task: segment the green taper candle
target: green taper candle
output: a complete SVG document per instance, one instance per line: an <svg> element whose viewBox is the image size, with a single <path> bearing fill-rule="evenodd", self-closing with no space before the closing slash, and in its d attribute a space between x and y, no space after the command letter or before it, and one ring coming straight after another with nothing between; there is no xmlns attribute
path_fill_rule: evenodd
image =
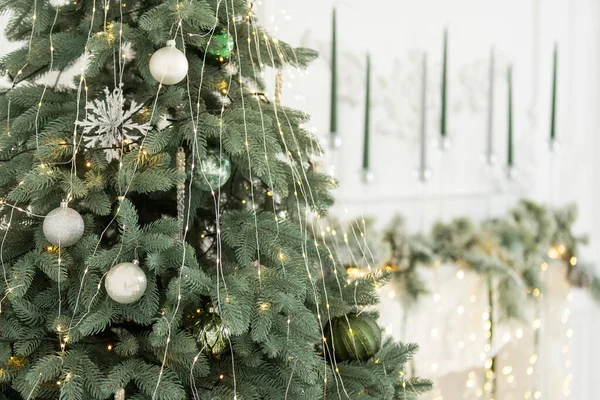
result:
<svg viewBox="0 0 600 400"><path fill-rule="evenodd" d="M514 164L514 153L513 134L513 113L512 106L513 108L512 99L513 91L512 84L512 66L509 66L507 72L508 94L508 142L507 161L508 167L512 167Z"/></svg>
<svg viewBox="0 0 600 400"><path fill-rule="evenodd" d="M447 134L447 74L448 40L448 32L447 27L444 31L442 70L441 100L441 121L440 132L443 140Z"/></svg>
<svg viewBox="0 0 600 400"><path fill-rule="evenodd" d="M337 120L338 105L337 100L337 36L336 11L334 8L332 19L332 37L331 60L331 88L330 121L330 132L332 136L336 136L338 127Z"/></svg>
<svg viewBox="0 0 600 400"><path fill-rule="evenodd" d="M370 55L367 55L366 80L366 89L365 112L364 141L363 154L363 170L365 171L369 170L370 131L370 119L371 97L371 62Z"/></svg>

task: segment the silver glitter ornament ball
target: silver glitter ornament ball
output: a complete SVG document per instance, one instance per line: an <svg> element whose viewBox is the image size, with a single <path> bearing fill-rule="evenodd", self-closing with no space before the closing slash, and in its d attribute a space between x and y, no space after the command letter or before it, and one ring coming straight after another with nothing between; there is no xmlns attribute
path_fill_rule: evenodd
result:
<svg viewBox="0 0 600 400"><path fill-rule="evenodd" d="M116 302L122 304L129 304L138 301L145 293L147 285L147 279L145 273L139 266L139 262L135 259L132 263L127 262L118 264L112 267L107 274L105 281L105 288L110 298Z"/></svg>
<svg viewBox="0 0 600 400"><path fill-rule="evenodd" d="M53 210L48 214L44 220L43 227L43 232L46 239L54 245L62 247L72 246L80 240L84 232L84 222L82 217L76 210L69 208L67 202L62 202L60 207Z"/></svg>

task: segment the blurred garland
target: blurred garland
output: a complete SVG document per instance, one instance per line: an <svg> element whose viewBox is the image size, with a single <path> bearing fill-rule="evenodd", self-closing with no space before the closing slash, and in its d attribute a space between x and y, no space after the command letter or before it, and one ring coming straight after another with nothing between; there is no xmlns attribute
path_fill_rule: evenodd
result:
<svg viewBox="0 0 600 400"><path fill-rule="evenodd" d="M418 272L421 267L439 266L443 263L453 263L478 274L493 284L497 297L500 319L523 318L525 297L538 298L544 291L541 276L542 271L554 265L551 261L561 261L567 266L566 279L572 286L590 288L593 296L600 301L600 279L593 275L591 268L577 259L579 245L587 243L587 237L574 235L572 228L577 216L577 209L574 205L553 209L523 199L504 218L485 221L478 226L466 218L457 218L448 223L436 223L429 235L409 234L401 217L394 218L383 231L377 232L373 227L373 221L360 220L343 225L337 222L331 222L333 230L344 232L344 246L338 246L341 258L351 276L361 276L374 266L390 271L392 276L391 283L401 302L407 308L415 304L421 296L428 293L428 288ZM358 260L356 254L364 254Z"/></svg>

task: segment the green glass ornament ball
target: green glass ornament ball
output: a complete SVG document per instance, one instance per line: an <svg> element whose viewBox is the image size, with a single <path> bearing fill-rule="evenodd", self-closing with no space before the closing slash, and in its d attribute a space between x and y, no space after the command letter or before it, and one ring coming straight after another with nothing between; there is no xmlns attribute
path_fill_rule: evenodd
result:
<svg viewBox="0 0 600 400"><path fill-rule="evenodd" d="M336 362L349 361L366 361L377 353L381 346L382 338L381 331L375 320L366 315L347 314L349 315L333 319L325 326L325 336L329 350L325 350L328 357L331 352L334 352Z"/></svg>
<svg viewBox="0 0 600 400"><path fill-rule="evenodd" d="M220 61L227 61L231 54L234 49L235 45L234 39L231 34L227 31L222 31L213 35L210 41L207 51L208 55Z"/></svg>
<svg viewBox="0 0 600 400"><path fill-rule="evenodd" d="M209 151L207 155L200 163L195 174L194 184L203 191L211 191L216 190L224 185L230 177L232 171L231 162L227 154L216 151Z"/></svg>
<svg viewBox="0 0 600 400"><path fill-rule="evenodd" d="M227 337L225 328L218 324L213 321L205 326L199 334L198 341L205 346L208 354L215 356L220 355L225 349L227 345L226 343Z"/></svg>

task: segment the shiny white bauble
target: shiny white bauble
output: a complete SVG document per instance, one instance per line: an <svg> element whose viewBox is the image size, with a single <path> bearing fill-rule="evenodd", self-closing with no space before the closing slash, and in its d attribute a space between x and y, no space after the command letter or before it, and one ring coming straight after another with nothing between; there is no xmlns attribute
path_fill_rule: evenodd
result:
<svg viewBox="0 0 600 400"><path fill-rule="evenodd" d="M156 51L151 57L149 65L150 71L153 77L159 82L164 85L171 85L179 83L187 76L188 68L188 62L185 56L180 50L175 47L176 42L173 40L167 42L167 46Z"/></svg>

